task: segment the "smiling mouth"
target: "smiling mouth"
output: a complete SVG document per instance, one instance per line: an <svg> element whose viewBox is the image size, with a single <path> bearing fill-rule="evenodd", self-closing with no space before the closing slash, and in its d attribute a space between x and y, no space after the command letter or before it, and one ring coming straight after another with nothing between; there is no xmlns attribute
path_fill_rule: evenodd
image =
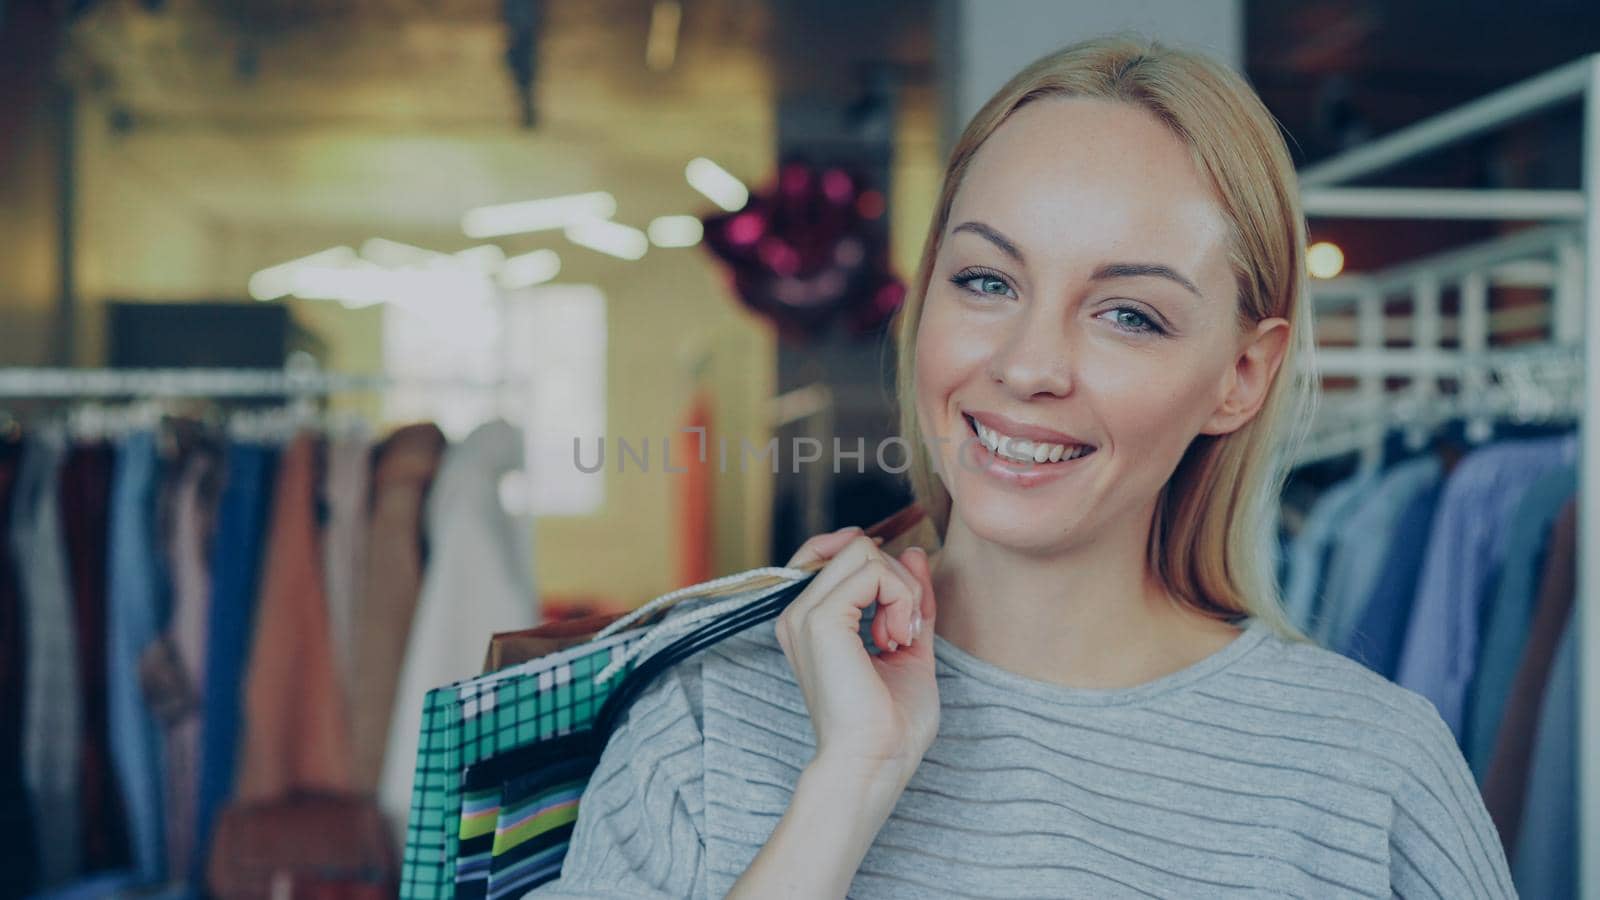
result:
<svg viewBox="0 0 1600 900"><path fill-rule="evenodd" d="M1013 438L994 431L980 424L970 415L963 413L969 429L979 442L997 458L1002 461L1019 465L1046 465L1066 463L1089 456L1098 449L1092 445L1080 444L1057 444Z"/></svg>

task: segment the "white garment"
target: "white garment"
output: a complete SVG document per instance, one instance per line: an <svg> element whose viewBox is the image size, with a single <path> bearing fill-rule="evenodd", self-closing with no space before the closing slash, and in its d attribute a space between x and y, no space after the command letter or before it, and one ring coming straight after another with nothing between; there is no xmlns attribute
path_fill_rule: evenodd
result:
<svg viewBox="0 0 1600 900"><path fill-rule="evenodd" d="M428 550L421 591L398 684L379 786L379 802L402 837L410 806L423 701L428 690L479 674L492 633L532 627L538 620L538 602L532 570L534 553L528 529L507 514L500 501L499 485L503 475L523 465L523 440L520 430L500 420L484 424L448 450L428 496L425 519Z"/></svg>
<svg viewBox="0 0 1600 900"><path fill-rule="evenodd" d="M361 591L367 541L371 472L372 437L363 427L340 437L328 447L323 492L327 513L327 523L323 533L323 570L330 622L337 664L343 686L348 697L354 686L354 616Z"/></svg>

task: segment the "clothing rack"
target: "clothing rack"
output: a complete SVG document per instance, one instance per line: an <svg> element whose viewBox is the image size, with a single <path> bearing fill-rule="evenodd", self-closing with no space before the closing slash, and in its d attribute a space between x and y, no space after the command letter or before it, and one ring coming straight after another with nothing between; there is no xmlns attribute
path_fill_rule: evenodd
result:
<svg viewBox="0 0 1600 900"><path fill-rule="evenodd" d="M1469 398L1493 388L1492 375L1518 365L1566 366L1584 387L1580 402L1578 582L1574 613L1579 643L1578 799L1577 874L1582 900L1600 900L1600 429L1600 323L1592 319L1600 293L1600 54L1591 54L1531 79L1430 118L1300 172L1306 215L1349 218L1519 219L1566 224L1529 231L1364 278L1338 279L1313 287L1313 301L1320 314L1355 305L1358 348L1320 351L1318 371L1357 378L1356 394L1367 404L1382 403L1386 376L1429 374L1410 383L1410 400L1423 405L1436 397L1440 373L1459 379L1459 392ZM1355 180L1465 141L1513 121L1573 100L1582 105L1581 190L1454 190L1352 187ZM1493 323L1488 308L1488 287L1498 279L1532 280L1551 289L1548 345L1524 353L1521 363L1489 345ZM1385 297L1402 292L1412 296L1411 347L1386 349ZM1456 324L1460 349L1445 352L1440 346L1439 291L1451 283L1459 288L1462 308ZM1368 459L1381 444L1382 432L1362 434L1360 444ZM1469 421L1468 437L1486 433L1486 417L1483 412Z"/></svg>
<svg viewBox="0 0 1600 900"><path fill-rule="evenodd" d="M1580 234L1572 227L1533 228L1370 274L1344 276L1312 284L1312 299L1319 338L1353 339L1356 347L1318 348L1311 366L1321 374L1357 378L1355 390L1328 394L1316 428L1296 461L1300 464L1360 450L1364 466L1375 466L1381 457L1385 431L1406 424L1411 444L1417 447L1428 429L1450 419L1466 419L1469 438L1483 440L1494 420L1533 421L1582 417L1582 315ZM1489 288L1499 285L1547 290L1548 304L1491 312ZM1543 330L1544 340L1496 348L1497 335ZM1455 317L1441 316L1439 298L1447 286L1459 289L1460 307ZM1409 301L1410 313L1399 316L1386 314L1386 302L1397 297ZM1408 378L1410 387L1400 392L1384 391L1386 378ZM1456 393L1442 392L1440 380L1454 381ZM1385 346L1392 341L1407 341L1406 347ZM1453 349L1442 345L1447 337L1456 340Z"/></svg>
<svg viewBox="0 0 1600 900"><path fill-rule="evenodd" d="M523 386L516 380L477 381L460 379L398 379L387 376L327 372L320 369L290 366L283 369L112 369L0 368L0 397L67 398L112 397L278 397L318 396L339 393L380 392L400 384L442 388L492 390Z"/></svg>

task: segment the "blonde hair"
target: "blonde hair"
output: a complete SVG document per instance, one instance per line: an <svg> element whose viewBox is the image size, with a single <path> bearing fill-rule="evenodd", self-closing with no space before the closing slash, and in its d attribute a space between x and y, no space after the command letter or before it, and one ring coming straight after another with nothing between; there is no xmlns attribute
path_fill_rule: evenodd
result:
<svg viewBox="0 0 1600 900"><path fill-rule="evenodd" d="M1229 261L1237 283L1239 323L1246 331L1265 318L1282 317L1290 322L1290 335L1280 369L1257 416L1229 435L1197 435L1158 498L1148 546L1148 564L1178 601L1216 619L1256 616L1287 639L1305 640L1283 613L1272 564L1277 504L1292 456L1316 399L1315 381L1307 375L1313 350L1305 259L1306 230L1294 167L1275 119L1240 75L1204 55L1123 33L1067 45L1024 68L976 113L953 148L914 284L895 322L900 434L911 450L908 471L912 491L943 539L949 522L951 498L933 468L917 418L914 354L921 312L956 193L977 150L1017 108L1037 99L1049 97L1093 98L1127 103L1151 112L1186 143L1199 170L1210 179L1219 209L1230 228Z"/></svg>

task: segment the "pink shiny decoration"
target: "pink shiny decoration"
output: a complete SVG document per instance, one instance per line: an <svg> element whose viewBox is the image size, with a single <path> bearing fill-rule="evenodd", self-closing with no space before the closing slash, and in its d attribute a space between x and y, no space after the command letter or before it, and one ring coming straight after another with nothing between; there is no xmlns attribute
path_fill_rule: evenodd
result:
<svg viewBox="0 0 1600 900"><path fill-rule="evenodd" d="M822 187L824 195L834 204L843 205L848 203L854 195L854 187L850 176L841 169L834 168L826 171L822 179Z"/></svg>
<svg viewBox="0 0 1600 900"><path fill-rule="evenodd" d="M797 273L800 263L799 254L785 242L775 237L769 236L761 240L758 249L758 256L763 263L780 276L789 276Z"/></svg>
<svg viewBox="0 0 1600 900"><path fill-rule="evenodd" d="M782 168L779 179L780 192L787 198L800 198L809 190L811 181L811 170L803 164L791 163Z"/></svg>
<svg viewBox="0 0 1600 900"><path fill-rule="evenodd" d="M756 212L747 212L738 215L731 220L726 227L728 239L731 243L739 245L748 245L753 244L762 237L766 230L766 222L764 216Z"/></svg>

